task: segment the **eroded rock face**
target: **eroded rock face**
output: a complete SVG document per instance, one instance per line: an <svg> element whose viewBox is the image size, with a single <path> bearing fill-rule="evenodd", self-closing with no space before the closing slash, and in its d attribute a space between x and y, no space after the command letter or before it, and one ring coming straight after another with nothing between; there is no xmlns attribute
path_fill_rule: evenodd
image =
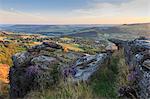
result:
<svg viewBox="0 0 150 99"><path fill-rule="evenodd" d="M31 53L25 52L21 53L19 53L15 54L12 58L14 66L16 67L23 66L27 66L28 61L29 62L32 57L30 54Z"/></svg>
<svg viewBox="0 0 150 99"><path fill-rule="evenodd" d="M30 63L35 66L37 66L42 69L49 69L50 67L51 66L57 63L57 59L52 57L45 56L41 55L43 56L39 56L32 59Z"/></svg>
<svg viewBox="0 0 150 99"><path fill-rule="evenodd" d="M106 60L108 60L109 54L105 53L102 54L92 55L90 55L86 54L85 56L78 59L73 65L68 68L64 69L63 73L67 78L67 76L71 76L72 79L70 79L74 81L72 82L85 81L89 80L94 73L99 70L104 63L106 63Z"/></svg>
<svg viewBox="0 0 150 99"><path fill-rule="evenodd" d="M53 87L53 85L57 85L58 84L60 79L64 79L63 78L62 72L63 73L65 78L67 78L70 74L73 78L73 82L80 81L87 81L105 62L105 61L109 59L110 54L104 53L94 55L90 55L82 53L72 52L64 52L62 46L52 42L44 42L43 44L35 46L30 48L25 52L16 54L12 57L14 65L10 68L9 76L10 84L10 98L14 99L23 97L27 94L32 90L40 90L40 89ZM74 64L71 66L66 68L65 66L67 66L70 64Z"/></svg>
<svg viewBox="0 0 150 99"><path fill-rule="evenodd" d="M139 57L135 57L136 60L132 62L135 62L133 65L137 67L133 67L131 72L136 72L135 79L136 77L135 82L137 82L137 86L136 86L139 91L137 91L139 95L140 98L143 99L149 99L150 97L150 71L149 67L150 63L149 65L150 60L149 62L150 58L150 49L149 51L145 51L135 55Z"/></svg>
<svg viewBox="0 0 150 99"><path fill-rule="evenodd" d="M137 93L139 98L142 99L149 99L150 97L150 66L150 39L148 38L139 38L132 41L128 41L116 40L117 39L109 40L114 43L119 47L120 47L124 48L124 52L126 63L128 64L130 73L129 76L130 86L135 89Z"/></svg>

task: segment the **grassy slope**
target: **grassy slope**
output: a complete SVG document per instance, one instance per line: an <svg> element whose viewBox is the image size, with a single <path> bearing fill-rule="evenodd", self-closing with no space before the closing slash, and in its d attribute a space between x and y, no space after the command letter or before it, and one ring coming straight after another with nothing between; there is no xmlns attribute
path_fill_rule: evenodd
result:
<svg viewBox="0 0 150 99"><path fill-rule="evenodd" d="M75 26L69 25L14 25L9 27L5 27L4 30L6 30L16 32L34 33L40 33L44 35L55 36L60 36L67 35L75 37L79 37L96 38L105 38L112 37L123 38L127 39L134 38L138 36L144 36L144 35L148 36L150 32L150 23L140 24L128 24L124 25L110 26L111 27L107 26L102 28L101 26L89 25L90 26L82 25L83 26L77 25L73 25ZM131 36L128 36L129 35Z"/></svg>

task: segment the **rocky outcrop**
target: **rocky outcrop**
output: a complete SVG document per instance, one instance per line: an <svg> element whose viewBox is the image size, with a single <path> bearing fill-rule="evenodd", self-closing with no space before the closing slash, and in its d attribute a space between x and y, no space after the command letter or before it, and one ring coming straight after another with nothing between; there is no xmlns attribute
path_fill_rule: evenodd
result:
<svg viewBox="0 0 150 99"><path fill-rule="evenodd" d="M18 53L16 54L12 57L14 65L10 68L9 76L10 84L10 97L15 99L17 97L22 97L24 96L31 90L39 89L44 88L49 86L53 86L53 84L57 83L58 79L58 67L59 61L54 57L50 57L52 56L48 55L49 51L54 51L58 49L62 49L63 48L59 45L51 42L49 43L44 42L43 44L35 46L31 48L26 52ZM44 54L43 52L44 50Z"/></svg>
<svg viewBox="0 0 150 99"><path fill-rule="evenodd" d="M82 81L86 81L90 79L93 74L100 69L103 64L107 62L105 61L108 61L109 57L109 54L105 53L101 53L101 54L94 55L90 55L86 54L85 56L78 59L73 65L68 68L65 68L63 71L64 76L66 77L71 76L72 79L70 79L74 82Z"/></svg>
<svg viewBox="0 0 150 99"><path fill-rule="evenodd" d="M54 87L53 85L58 86L56 85L60 82L58 81L64 77L66 78L71 76L73 81L73 82L80 81L85 81L89 80L90 77L93 76L96 71L99 70L103 63L104 64L109 58L110 54L106 53L102 53L94 55L90 55L82 53L72 52L67 52L67 53L63 51L63 47L58 44L51 42L44 42L43 44L35 46L30 48L25 52L15 54L12 58L13 60L13 64L14 64L10 69L9 75L10 85L10 97L13 99L24 97L27 94L32 90L39 90L45 88L49 88ZM70 67L64 67L69 65L72 64Z"/></svg>
<svg viewBox="0 0 150 99"><path fill-rule="evenodd" d="M116 44L119 48L123 48L124 49L124 53L126 62L127 63L129 67L129 71L130 73L128 77L128 78L130 82L129 86L134 89L136 90L137 94L140 99L149 99L150 97L150 40L149 38L145 38L141 37L143 38L139 38L132 41L124 41L120 40L112 39L110 41Z"/></svg>

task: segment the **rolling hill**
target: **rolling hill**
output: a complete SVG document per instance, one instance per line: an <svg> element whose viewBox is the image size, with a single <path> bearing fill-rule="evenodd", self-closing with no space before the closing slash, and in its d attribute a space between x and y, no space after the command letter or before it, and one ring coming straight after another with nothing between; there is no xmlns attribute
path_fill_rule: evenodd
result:
<svg viewBox="0 0 150 99"><path fill-rule="evenodd" d="M113 25L15 25L1 26L1 30L13 32L18 33L27 33L36 34L40 34L48 36L70 36L75 37L92 38L108 38L113 37L129 39L129 38L133 38L141 36L148 36L149 38L150 30L150 23L141 23L139 24L131 24Z"/></svg>

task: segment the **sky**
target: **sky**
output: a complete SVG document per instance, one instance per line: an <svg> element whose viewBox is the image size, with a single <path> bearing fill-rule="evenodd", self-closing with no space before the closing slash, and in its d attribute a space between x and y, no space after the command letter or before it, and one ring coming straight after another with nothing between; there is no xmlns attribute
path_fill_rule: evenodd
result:
<svg viewBox="0 0 150 99"><path fill-rule="evenodd" d="M138 23L143 23L150 22L150 0L0 0L0 24L119 24Z"/></svg>

